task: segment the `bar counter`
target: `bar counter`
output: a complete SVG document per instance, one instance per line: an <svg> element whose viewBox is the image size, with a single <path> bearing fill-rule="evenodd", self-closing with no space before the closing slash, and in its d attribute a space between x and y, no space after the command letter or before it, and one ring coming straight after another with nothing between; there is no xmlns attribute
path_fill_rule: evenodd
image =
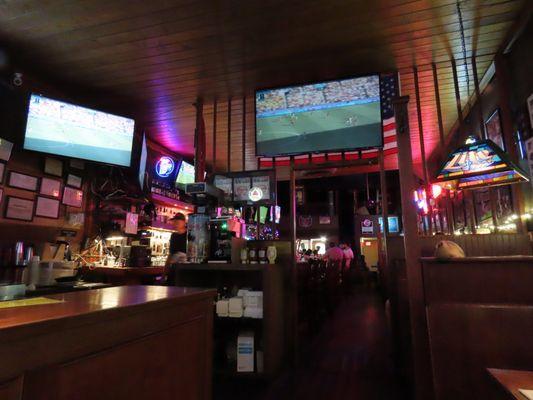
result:
<svg viewBox="0 0 533 400"><path fill-rule="evenodd" d="M211 392L213 299L217 293L212 290L155 286L125 286L48 296L57 303L0 309L0 399L30 399L34 400L55 399L169 399L178 397L190 399L210 399Z"/></svg>

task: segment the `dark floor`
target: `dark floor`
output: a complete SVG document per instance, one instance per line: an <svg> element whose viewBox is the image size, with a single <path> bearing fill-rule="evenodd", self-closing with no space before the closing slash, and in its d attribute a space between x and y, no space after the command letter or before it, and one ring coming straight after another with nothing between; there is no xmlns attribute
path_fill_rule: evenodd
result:
<svg viewBox="0 0 533 400"><path fill-rule="evenodd" d="M300 367L295 371L287 373L271 385L261 400L300 399L310 400L351 399L407 399L395 375L391 355L391 348L383 301L377 293L370 289L358 289L354 294L346 298L329 321L325 324L323 330L314 341Z"/></svg>
<svg viewBox="0 0 533 400"><path fill-rule="evenodd" d="M383 300L375 289L363 288L359 286L352 295L347 296L324 324L321 332L301 351L302 357L296 370L289 369L282 376L270 384L265 381L258 381L250 379L231 380L225 379L214 386L214 400L333 400L340 399L389 400L404 400L408 399L394 371L391 355L391 344Z"/></svg>

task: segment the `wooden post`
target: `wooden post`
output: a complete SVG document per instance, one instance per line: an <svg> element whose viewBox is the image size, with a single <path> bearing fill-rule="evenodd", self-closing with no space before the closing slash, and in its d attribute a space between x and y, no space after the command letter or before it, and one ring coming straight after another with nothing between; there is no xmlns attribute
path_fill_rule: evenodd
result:
<svg viewBox="0 0 533 400"><path fill-rule="evenodd" d="M213 147L212 151L213 163L213 172L216 172L217 168L216 163L216 159L217 137L217 99L215 96L213 106Z"/></svg>
<svg viewBox="0 0 533 400"><path fill-rule="evenodd" d="M407 106L409 99L407 95L393 101L395 112L397 131L398 153L398 164L400 176L401 199L404 233L404 242L409 299L415 381L415 396L417 400L429 400L434 398L432 378L432 371L427 326L424 294L422 274L422 266L419 259L421 254L417 231L417 213L413 199L413 193L416 188L414 178Z"/></svg>
<svg viewBox="0 0 533 400"><path fill-rule="evenodd" d="M194 105L196 109L196 117L195 140L194 139L195 147L195 182L203 182L205 178L206 145L206 134L204 121L203 114L203 99L199 98L198 97Z"/></svg>
<svg viewBox="0 0 533 400"><path fill-rule="evenodd" d="M418 72L418 68L415 66L413 69L414 76L415 90L418 124L421 157L423 177L424 179L424 185L426 188L426 192L428 192L430 183L428 175L426 160L424 137L423 128L423 121L421 107L419 85ZM429 217L428 218L428 227L429 235L433 234L433 211L432 206L428 204Z"/></svg>
<svg viewBox="0 0 533 400"><path fill-rule="evenodd" d="M242 171L246 171L246 96L243 96L242 101L242 154Z"/></svg>
<svg viewBox="0 0 533 400"><path fill-rule="evenodd" d="M461 102L459 86L458 82L457 69L455 59L452 58L451 62L453 77L455 92L456 104L459 126L459 136L463 135L464 123Z"/></svg>
<svg viewBox="0 0 533 400"><path fill-rule="evenodd" d="M298 273L296 259L296 241L297 237L296 218L296 178L294 166L294 159L291 157L290 166L290 225L291 253L292 257L291 264L291 280L292 284L291 297L291 322L293 347L292 349L293 359L296 364L298 361L298 291Z"/></svg>
<svg viewBox="0 0 533 400"><path fill-rule="evenodd" d="M508 74L502 54L498 53L495 58L495 71L496 81L498 85L500 96L500 100L499 105L506 153L507 153L512 161L519 165L518 154L513 136L514 134L512 112L510 106L510 86ZM522 189L520 184L511 185L514 214L520 215L524 214L524 202ZM525 227L521 218L516 219L517 233L526 233Z"/></svg>
<svg viewBox="0 0 533 400"><path fill-rule="evenodd" d="M390 295L391 291L390 283L391 283L390 265L389 264L388 259L387 236L389 232L388 215L388 197L386 177L386 172L384 166L384 153L382 148L379 151L380 177L381 198L382 208L381 207L382 214L383 228L382 239L383 267L385 270L385 275L387 294Z"/></svg>
<svg viewBox="0 0 533 400"><path fill-rule="evenodd" d="M256 207L256 222L257 226L256 233L256 240L260 240L260 228L261 224L260 219L260 213L261 207L262 206L258 205Z"/></svg>
<svg viewBox="0 0 533 400"><path fill-rule="evenodd" d="M229 97L228 100L228 109L227 130L227 172L231 172L231 111L231 97Z"/></svg>
<svg viewBox="0 0 533 400"><path fill-rule="evenodd" d="M434 84L435 97L437 113L437 117L439 130L439 136L440 144L442 148L441 150L445 153L444 129L443 124L441 104L440 97L440 92L438 78L437 67L435 63L432 63L432 68ZM443 157L447 154L443 153Z"/></svg>

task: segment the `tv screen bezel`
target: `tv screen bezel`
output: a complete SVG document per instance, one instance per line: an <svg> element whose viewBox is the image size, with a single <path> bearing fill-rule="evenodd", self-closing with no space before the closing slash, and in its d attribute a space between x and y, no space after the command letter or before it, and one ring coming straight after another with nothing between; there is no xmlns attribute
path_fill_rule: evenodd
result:
<svg viewBox="0 0 533 400"><path fill-rule="evenodd" d="M62 159L66 159L68 160L73 159L103 165L121 168L131 169L133 165L134 150L135 144L135 139L138 135L137 128L137 121L130 116L121 115L97 109L92 107L88 107L81 103L74 103L71 101L66 101L59 97L53 97L37 92L30 92L26 99L26 103L23 128L23 134L21 146L22 150L39 154L46 155ZM131 142L130 159L128 166L108 162L91 160L89 159L63 155L25 148L25 143L27 128L29 113L29 109L32 95L40 96L66 104L84 108L93 111L100 112L118 117L130 119L134 121L133 133Z"/></svg>
<svg viewBox="0 0 533 400"><path fill-rule="evenodd" d="M306 82L292 85L268 87L261 87L254 90L254 127L255 153L256 157L268 158L292 156L311 154L318 154L336 152L357 151L362 150L383 148L384 144L383 123L383 113L381 105L381 98L382 74L378 72L376 73L366 74L351 76L337 78L325 80ZM261 91L281 89L287 89L291 88L317 84L346 80L368 77L371 76L378 76L379 83L380 103L380 124L381 136L380 134L381 143L379 146L371 147L357 147L341 149L319 150L315 151L295 152L280 153L274 156L270 155L261 154L258 152L257 129L257 92Z"/></svg>
<svg viewBox="0 0 533 400"><path fill-rule="evenodd" d="M136 171L137 181L141 190L144 191L146 184L148 172L147 170L148 164L149 152L147 140L147 136L144 131L141 136L139 155L139 163L138 167ZM140 179L141 177L140 172L142 164L142 156L143 148L146 148L146 158L144 164L144 172L142 182L142 184Z"/></svg>

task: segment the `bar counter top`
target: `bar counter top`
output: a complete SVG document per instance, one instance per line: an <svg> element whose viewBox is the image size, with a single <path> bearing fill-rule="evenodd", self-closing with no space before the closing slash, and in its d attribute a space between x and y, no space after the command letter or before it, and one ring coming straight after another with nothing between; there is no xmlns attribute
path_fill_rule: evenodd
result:
<svg viewBox="0 0 533 400"><path fill-rule="evenodd" d="M7 329L28 325L48 322L60 319L81 317L101 312L115 312L119 310L137 310L155 303L164 301L177 304L208 297L212 298L217 294L214 290L191 288L159 286L142 286L123 286L106 288L80 292L74 292L44 296L47 298L59 300L59 303L15 307L0 309L0 338Z"/></svg>
<svg viewBox="0 0 533 400"><path fill-rule="evenodd" d="M96 398L124 400L151 399L173 399L176 393L186 393L185 398L206 400L211 398L213 300L217 294L215 290L179 287L130 285L44 296L41 300L52 299L54 303L20 306L0 309L0 399L45 400L91 400ZM40 300L33 298L24 300L29 303Z"/></svg>

